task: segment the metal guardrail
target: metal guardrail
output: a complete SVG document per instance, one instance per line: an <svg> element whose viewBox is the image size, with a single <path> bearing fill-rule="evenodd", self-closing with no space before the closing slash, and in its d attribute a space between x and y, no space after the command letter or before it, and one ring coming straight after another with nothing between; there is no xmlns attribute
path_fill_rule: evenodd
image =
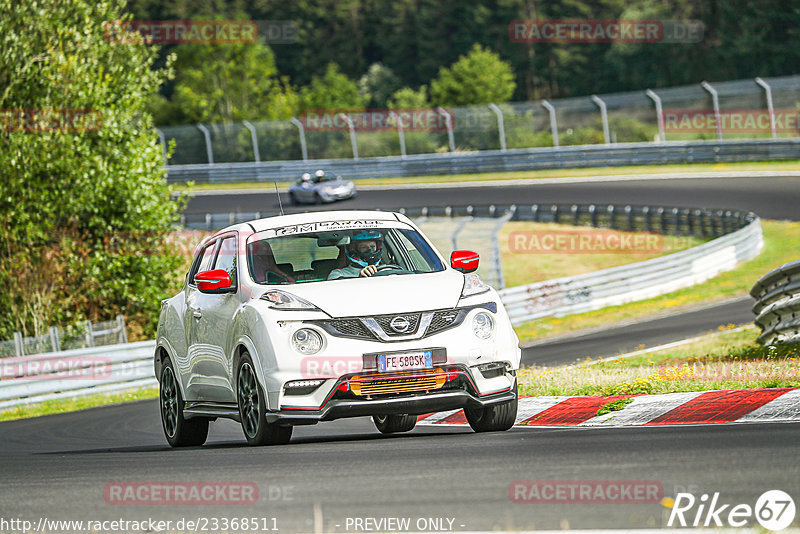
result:
<svg viewBox="0 0 800 534"><path fill-rule="evenodd" d="M763 331L756 340L763 345L771 345L777 343L788 343L800 341L800 259L786 264L762 276L753 286L749 294L757 300L752 309L756 316L755 323Z"/></svg>
<svg viewBox="0 0 800 534"><path fill-rule="evenodd" d="M192 181L203 183L295 181L302 173L318 168L350 178L387 177L405 177L427 175L463 174L567 168L686 163L728 162L800 159L800 138L782 139L665 142L661 143L633 143L606 145L591 145L443 153L349 159L330 159L208 164L167 165L167 180L172 183Z"/></svg>
<svg viewBox="0 0 800 534"><path fill-rule="evenodd" d="M157 386L153 367L154 341L139 342L80 349L21 357L4 358L0 360L0 410L19 405L88 395L97 393L129 390Z"/></svg>
<svg viewBox="0 0 800 534"><path fill-rule="evenodd" d="M754 214L730 211L715 214L717 221L703 210L689 210L656 208L656 220L662 233L686 233L723 236L696 247L653 259L576 276L560 278L501 290L500 295L513 323L517 324L543 317L579 313L653 297L700 283L722 272L732 269L737 263L751 259L759 253L763 245L760 221ZM651 217L645 216L643 221L636 213L652 213L653 209L626 207L621 210L613 206L606 212L623 212L625 229L657 229L656 225L645 223ZM590 217L597 214L597 208L575 206L571 213L574 221L580 221L581 211L590 211Z"/></svg>

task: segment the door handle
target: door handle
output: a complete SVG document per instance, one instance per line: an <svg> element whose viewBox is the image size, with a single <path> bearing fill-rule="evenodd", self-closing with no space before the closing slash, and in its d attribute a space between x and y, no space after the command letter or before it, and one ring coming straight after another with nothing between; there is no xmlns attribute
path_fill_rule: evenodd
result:
<svg viewBox="0 0 800 534"><path fill-rule="evenodd" d="M202 316L202 312L198 310L195 310L193 313L194 318L196 319L200 319Z"/></svg>

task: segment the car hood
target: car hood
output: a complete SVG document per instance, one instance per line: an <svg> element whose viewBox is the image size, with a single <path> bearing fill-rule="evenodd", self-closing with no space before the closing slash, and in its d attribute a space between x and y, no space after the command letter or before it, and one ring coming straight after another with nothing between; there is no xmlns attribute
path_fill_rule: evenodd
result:
<svg viewBox="0 0 800 534"><path fill-rule="evenodd" d="M310 302L333 317L357 316L387 314L429 310L455 307L459 301L463 285L463 274L449 269L438 273L377 276L369 278L341 279L314 283L280 286L281 290L289 292Z"/></svg>

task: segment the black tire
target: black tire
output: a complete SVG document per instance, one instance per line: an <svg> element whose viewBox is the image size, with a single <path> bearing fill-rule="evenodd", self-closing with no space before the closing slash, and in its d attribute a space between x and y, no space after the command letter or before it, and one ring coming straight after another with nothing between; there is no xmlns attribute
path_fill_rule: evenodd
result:
<svg viewBox="0 0 800 534"><path fill-rule="evenodd" d="M373 421L376 427L381 433L386 434L401 432L406 432L411 430L415 427L417 420L417 416L404 414L402 415L393 415L373 416Z"/></svg>
<svg viewBox="0 0 800 534"><path fill-rule="evenodd" d="M323 200L320 194L319 193L315 193L314 200L314 204L319 205L323 203Z"/></svg>
<svg viewBox="0 0 800 534"><path fill-rule="evenodd" d="M515 399L506 402L487 407L470 409L465 407L464 411L466 418L471 428L476 432L483 432L504 431L509 429L514 425L516 418L518 406L518 398L515 394ZM516 380L513 389L516 394L517 390Z"/></svg>
<svg viewBox="0 0 800 534"><path fill-rule="evenodd" d="M163 362L159 383L159 402L163 429L168 443L173 447L202 446L207 438L209 427L209 419L200 417L186 419L183 414L184 402L171 361L167 358Z"/></svg>
<svg viewBox="0 0 800 534"><path fill-rule="evenodd" d="M293 193L289 193L291 203L296 206L301 204L299 200L295 193L291 192Z"/></svg>
<svg viewBox="0 0 800 534"><path fill-rule="evenodd" d="M283 426L273 423L268 423L266 419L266 409L265 396L257 378L251 358L246 351L240 359L237 370L237 400L242 428L248 444L254 446L287 444L291 439L293 426Z"/></svg>

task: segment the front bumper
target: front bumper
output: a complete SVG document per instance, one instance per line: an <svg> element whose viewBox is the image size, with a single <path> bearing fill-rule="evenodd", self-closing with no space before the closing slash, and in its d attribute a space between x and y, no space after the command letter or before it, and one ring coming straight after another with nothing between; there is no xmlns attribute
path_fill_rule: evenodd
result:
<svg viewBox="0 0 800 534"><path fill-rule="evenodd" d="M279 412L267 413L266 418L269 423L279 423L295 425L310 424L343 418L375 415L402 414L416 415L465 408L479 408L514 400L518 394L512 389L479 397L467 391L459 390L368 400L346 400L332 399L319 410L285 409Z"/></svg>

